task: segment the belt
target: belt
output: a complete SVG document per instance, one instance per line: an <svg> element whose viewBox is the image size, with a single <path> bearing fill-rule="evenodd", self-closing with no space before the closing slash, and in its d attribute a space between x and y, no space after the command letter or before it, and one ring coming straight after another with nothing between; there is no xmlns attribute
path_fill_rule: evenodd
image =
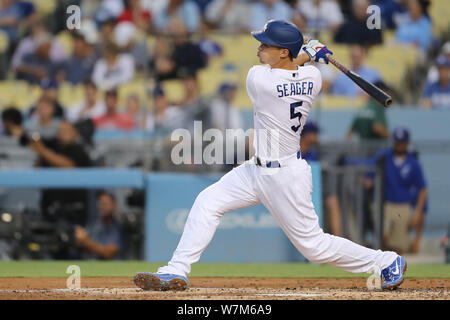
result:
<svg viewBox="0 0 450 320"><path fill-rule="evenodd" d="M255 157L255 161L256 165L269 168L280 168L281 166L280 161L284 162L280 159L280 160L275 160L264 162L262 162L260 158L256 156ZM296 154L296 158L299 159L301 158L301 154L300 149ZM284 159L290 158L292 156L289 156Z"/></svg>

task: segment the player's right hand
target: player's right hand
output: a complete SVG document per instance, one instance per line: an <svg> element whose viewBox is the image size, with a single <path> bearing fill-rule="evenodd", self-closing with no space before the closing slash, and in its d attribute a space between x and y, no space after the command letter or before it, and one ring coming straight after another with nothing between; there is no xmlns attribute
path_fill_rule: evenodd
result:
<svg viewBox="0 0 450 320"><path fill-rule="evenodd" d="M331 55L334 53L333 52L329 50L326 46L315 39L309 39L306 43L302 48L302 50L306 52L312 61L314 61L320 63L328 64L329 62L327 55Z"/></svg>

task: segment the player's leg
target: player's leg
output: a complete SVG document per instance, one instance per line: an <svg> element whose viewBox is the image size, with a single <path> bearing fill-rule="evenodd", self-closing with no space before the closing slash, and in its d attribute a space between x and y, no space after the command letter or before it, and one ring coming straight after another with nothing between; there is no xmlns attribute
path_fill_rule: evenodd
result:
<svg viewBox="0 0 450 320"><path fill-rule="evenodd" d="M222 177L219 181L202 191L197 197L191 209L180 241L172 257L167 266L159 268L157 273L142 272L135 274L134 281L137 286L145 290L185 290L189 285L187 275L191 269L191 265L199 260L202 253L210 242L219 224L221 217L227 212L233 210L258 204L259 202L254 191L252 180L248 162L246 162L231 171Z"/></svg>
<svg viewBox="0 0 450 320"><path fill-rule="evenodd" d="M311 194L312 190L312 183L311 168L305 161L300 159L297 163L285 168L281 168L279 173L275 175L259 175L257 180L262 189L269 189L273 191L260 195L261 201L272 214L293 244L308 260L318 263L329 263L350 272L358 273L367 272L374 266L378 266L381 270L391 265L397 257L397 253L370 249L362 246L343 238L324 233L320 226L313 206Z"/></svg>
<svg viewBox="0 0 450 320"><path fill-rule="evenodd" d="M165 273L172 273L186 276L191 271L191 265L199 260L201 254L210 242L219 224L221 218L226 212L237 209L257 205L259 201L254 191L248 161L224 175L219 181L202 191L197 197L191 209L180 241L168 265L159 269L158 272Z"/></svg>

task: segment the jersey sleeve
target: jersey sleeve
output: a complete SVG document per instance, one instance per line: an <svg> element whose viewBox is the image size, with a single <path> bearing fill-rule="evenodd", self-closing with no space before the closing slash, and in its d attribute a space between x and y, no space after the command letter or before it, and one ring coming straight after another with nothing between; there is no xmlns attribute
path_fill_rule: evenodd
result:
<svg viewBox="0 0 450 320"><path fill-rule="evenodd" d="M256 88L255 83L255 77L256 69L257 68L253 67L249 70L246 81L246 86L249 97L253 104L254 103L255 103L257 96Z"/></svg>

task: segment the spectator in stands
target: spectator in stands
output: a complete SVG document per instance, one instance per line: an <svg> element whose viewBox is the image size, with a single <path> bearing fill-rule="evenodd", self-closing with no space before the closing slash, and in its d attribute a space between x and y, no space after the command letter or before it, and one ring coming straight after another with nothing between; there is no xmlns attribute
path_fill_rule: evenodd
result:
<svg viewBox="0 0 450 320"><path fill-rule="evenodd" d="M226 129L243 129L243 121L239 110L235 104L234 106L234 101L236 97L237 91L237 84L230 82L225 82L220 85L218 90L218 94L212 101L210 107L211 125L212 127L221 130L224 134Z"/></svg>
<svg viewBox="0 0 450 320"><path fill-rule="evenodd" d="M141 108L141 104L140 97L136 94L132 93L127 96L125 105L126 113L132 118L133 122L133 126L136 128L141 128L143 119L144 119L143 108Z"/></svg>
<svg viewBox="0 0 450 320"><path fill-rule="evenodd" d="M129 22L133 24L140 30L144 32L148 31L152 25L152 16L150 12L142 7L140 0L125 0L125 8L117 18L117 24L124 22Z"/></svg>
<svg viewBox="0 0 450 320"><path fill-rule="evenodd" d="M243 121L240 111L235 104L234 105L237 92L237 85L232 82L224 82L219 87L217 96L212 99L209 112L210 120L209 118L210 127L218 129L222 132L224 139L224 147L227 147L223 151L225 163L227 165L235 165L238 163L238 159L244 159L245 155L238 154L238 153L246 150L240 150L240 149L236 135L236 130L244 128ZM229 141L233 143L232 148L228 145ZM226 151L234 150L234 154ZM234 148L235 141L238 147Z"/></svg>
<svg viewBox="0 0 450 320"><path fill-rule="evenodd" d="M155 56L152 62L152 68L156 69L159 80L162 80L176 78L185 78L189 76L195 76L198 70L205 67L207 64L207 55L203 52L198 44L189 40L187 30L182 21L177 19L172 19L168 29L173 38L173 43L168 43L163 40L159 42L155 52Z"/></svg>
<svg viewBox="0 0 450 320"><path fill-rule="evenodd" d="M383 23L382 27L385 27L389 29L396 29L397 25L401 20L407 13L407 8L406 4L407 0L376 0L371 3L377 6L381 9L380 10L382 22Z"/></svg>
<svg viewBox="0 0 450 320"><path fill-rule="evenodd" d="M426 205L427 191L423 170L416 156L408 150L409 146L410 136L408 130L404 128L396 128L393 132L393 147L382 150L374 156L373 162L378 164L382 163L384 168L384 222L383 233L384 247L390 250L394 250L400 254L408 252L417 253L418 251L424 225L424 209ZM373 174L371 174L365 184L370 188L373 184ZM415 229L415 238L411 242L410 231ZM412 209L411 204L417 199L415 204ZM413 208L415 212L411 215Z"/></svg>
<svg viewBox="0 0 450 320"><path fill-rule="evenodd" d="M417 0L408 0L407 4L409 16L399 24L395 34L397 41L403 43L414 44L425 52L429 50L433 40L432 27L431 22L429 17L424 14L424 8L422 3Z"/></svg>
<svg viewBox="0 0 450 320"><path fill-rule="evenodd" d="M264 26L267 21L271 19L286 20L290 21L292 16L292 10L290 6L286 3L282 1L278 0L263 0L251 4L250 13L248 20L250 30L261 30Z"/></svg>
<svg viewBox="0 0 450 320"><path fill-rule="evenodd" d="M434 82L438 81L439 77L439 73L436 64L433 64L428 71L427 78L427 82ZM440 51L441 55L446 56L450 61L450 41L447 41L442 47Z"/></svg>
<svg viewBox="0 0 450 320"><path fill-rule="evenodd" d="M45 78L54 79L59 68L59 65L52 61L50 57L50 52L52 44L52 39L49 35L44 33L36 37L35 42L36 48L35 52L25 55L20 63L16 68L17 76L18 79L27 81L32 84L38 84Z"/></svg>
<svg viewBox="0 0 450 320"><path fill-rule="evenodd" d="M445 110L450 111L450 60L447 56L441 55L436 59L436 66L438 70L439 77L438 81L434 82L429 82L425 85L425 89L423 95L423 99L422 103L425 108L437 110Z"/></svg>
<svg viewBox="0 0 450 320"><path fill-rule="evenodd" d="M326 172L323 177L324 182L323 185L323 190L324 202L327 214L327 228L329 228L330 233L337 236L342 236L342 221L338 197L337 196L337 184L336 175ZM304 125L301 133L300 148L303 159L309 163L319 161L319 156L316 148L319 142L319 128L315 123L310 121Z"/></svg>
<svg viewBox="0 0 450 320"><path fill-rule="evenodd" d="M53 101L47 97L42 96L39 100L36 107L34 114L30 121L26 123L25 127L27 132L34 133L38 133L42 138L47 139L56 138L60 124L60 120L54 117L55 109L55 105Z"/></svg>
<svg viewBox="0 0 450 320"><path fill-rule="evenodd" d="M351 65L350 69L352 70L368 81L374 83L381 79L381 77L377 70L364 65L364 59L367 53L367 49L362 46L358 45L352 45L350 48L350 55ZM366 95L355 83L342 73L340 73L335 79L331 89L331 93L335 95L342 95L350 97L356 97L360 95Z"/></svg>
<svg viewBox="0 0 450 320"><path fill-rule="evenodd" d="M149 53L147 42L145 38L140 37L137 27L133 23L126 21L116 24L113 33L114 41L120 48L122 52L126 52L131 55L135 63L136 69L142 68L148 63Z"/></svg>
<svg viewBox="0 0 450 320"><path fill-rule="evenodd" d="M187 117L186 112L182 107L171 104L168 100L163 89L159 86L155 88L153 93L154 101L154 110L153 114L148 115L146 121L146 129L151 131L155 130L168 131L180 128L186 127L186 121Z"/></svg>
<svg viewBox="0 0 450 320"><path fill-rule="evenodd" d="M386 113L385 108L381 107L379 103L374 98L370 98L366 104L362 109L358 111L352 122L351 126L347 134L347 139L351 139L355 133L358 136L360 140L385 140L389 139L389 133L387 125ZM380 81L373 83L378 87L390 95L390 90L384 82Z"/></svg>
<svg viewBox="0 0 450 320"><path fill-rule="evenodd" d="M134 128L134 122L132 117L128 114L119 112L118 108L118 94L117 89L109 89L105 94L105 101L106 113L98 117L94 118L94 121L96 129L119 130L130 130Z"/></svg>
<svg viewBox="0 0 450 320"><path fill-rule="evenodd" d="M169 26L170 20L175 19L183 21L184 24L189 32L195 32L199 31L201 22L201 16L200 11L198 7L193 1L189 0L167 0L163 8L155 15L155 26L157 30L162 31L166 30Z"/></svg>
<svg viewBox="0 0 450 320"><path fill-rule="evenodd" d="M32 54L36 51L36 42L41 35L49 35L42 21L37 21L30 27L29 31L29 35L21 39L14 53L11 64L14 69L22 63L25 56ZM51 39L51 45L49 55L50 60L54 63L57 64L62 62L66 59L66 55L63 47L60 42L56 39Z"/></svg>
<svg viewBox="0 0 450 320"><path fill-rule="evenodd" d="M88 43L82 34L76 32L72 34L73 42L73 51L72 55L64 64L59 74L58 81L63 81L64 80L71 83L75 85L82 83L91 78L94 67L97 57L94 49L92 45Z"/></svg>
<svg viewBox="0 0 450 320"><path fill-rule="evenodd" d="M73 168L76 167L87 167L91 165L91 161L89 156L82 145L78 143L79 136L76 127L68 121L61 121L57 128L57 136L48 139L41 135L40 136L32 135L31 138L26 138L28 141L28 146L38 154L40 158L38 162L38 166L45 167Z"/></svg>
<svg viewBox="0 0 450 320"><path fill-rule="evenodd" d="M114 32L116 23L116 19L114 18L110 18L106 20L101 22L99 26L99 37L98 42L96 48L97 54L101 54L104 47L108 44L112 42L114 42Z"/></svg>
<svg viewBox="0 0 450 320"><path fill-rule="evenodd" d="M58 84L55 80L46 78L41 81L41 90L42 92L41 97L51 100L54 106L55 106L54 117L58 119L61 119L65 117L65 109L63 105L59 103L58 98ZM34 114L36 108L36 104L30 107L28 113L28 117L32 118Z"/></svg>
<svg viewBox="0 0 450 320"><path fill-rule="evenodd" d="M367 9L369 5L369 0L353 0L352 5L352 16L347 19L346 20L335 33L334 38L335 42L340 43L352 44L369 45L379 44L382 43L382 36L381 29L369 29L367 26L367 17L368 19Z"/></svg>
<svg viewBox="0 0 450 320"><path fill-rule="evenodd" d="M98 60L95 64L92 76L92 80L96 85L99 88L103 90L107 90L124 84L132 80L135 73L135 66L134 61L131 55L125 53L121 53L119 48L115 43L109 42L105 44L103 51L103 57Z"/></svg>
<svg viewBox="0 0 450 320"><path fill-rule="evenodd" d="M248 30L248 25L247 21L249 14L249 5L245 1L239 0L213 0L206 8L205 14L205 18L206 22L214 28L218 28L227 32L240 32Z"/></svg>
<svg viewBox="0 0 450 320"><path fill-rule="evenodd" d="M22 126L23 118L22 113L17 108L13 107L7 107L9 108L5 108L2 112L2 133L9 136L13 135L13 132L14 128L20 127Z"/></svg>
<svg viewBox="0 0 450 320"><path fill-rule="evenodd" d="M344 18L338 3L334 0L297 0L296 7L302 18L305 20L307 29L313 31L329 30L334 33L339 27L343 22Z"/></svg>
<svg viewBox="0 0 450 320"><path fill-rule="evenodd" d="M300 148L302 154L302 158L307 162L312 161L318 161L318 156L316 148L319 142L319 128L315 123L310 121L304 125L301 133Z"/></svg>
<svg viewBox="0 0 450 320"><path fill-rule="evenodd" d="M19 25L22 19L22 13L20 8L17 4L15 0L1 0L0 5L0 30L3 30L7 35L10 42L15 43L18 39L18 31Z"/></svg>
<svg viewBox="0 0 450 320"><path fill-rule="evenodd" d="M124 10L125 6L124 5L124 1L112 0L101 0L101 2L95 15L95 19L97 23L101 24L106 21L114 19L115 20L117 19Z"/></svg>
<svg viewBox="0 0 450 320"><path fill-rule="evenodd" d="M108 260L115 259L119 257L123 242L122 228L116 216L117 214L117 203L114 195L106 191L101 191L98 196L97 209L98 207L98 217L96 221L86 229L78 225L75 228L75 238L77 245L83 249L85 259L95 259Z"/></svg>
<svg viewBox="0 0 450 320"><path fill-rule="evenodd" d="M85 99L81 102L74 105L68 109L68 119L72 122L76 122L80 120L93 119L102 115L106 113L106 108L103 101L98 101L97 96L98 91L96 85L90 80L86 80L84 83L84 87Z"/></svg>
<svg viewBox="0 0 450 320"><path fill-rule="evenodd" d="M41 135L27 133L22 127L18 126L14 127L13 131L13 135L18 138L21 145L28 147L36 153L38 157L36 164L37 167L67 168L83 167L87 167L91 166L91 160L83 145L79 143L79 137L78 132L74 125L67 121L61 121L57 130L57 136L47 139ZM80 189L42 189L41 208L44 219L55 222L64 217L66 222L78 223L84 225L87 218L87 191Z"/></svg>

